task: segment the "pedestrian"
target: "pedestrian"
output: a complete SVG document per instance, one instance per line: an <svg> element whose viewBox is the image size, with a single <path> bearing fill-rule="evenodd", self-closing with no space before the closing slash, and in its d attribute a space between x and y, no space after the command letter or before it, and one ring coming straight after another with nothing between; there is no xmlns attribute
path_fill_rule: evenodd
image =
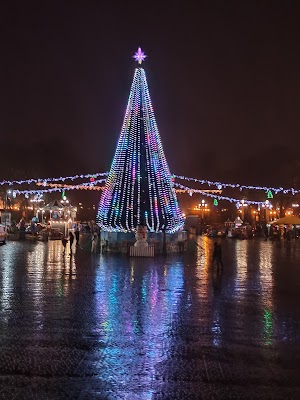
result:
<svg viewBox="0 0 300 400"><path fill-rule="evenodd" d="M184 242L183 240L179 240L178 243L179 253L182 254L184 253Z"/></svg>
<svg viewBox="0 0 300 400"><path fill-rule="evenodd" d="M79 246L79 242L80 232L78 226L78 224L75 230L76 245L77 246Z"/></svg>
<svg viewBox="0 0 300 400"><path fill-rule="evenodd" d="M223 271L222 253L222 249L221 245L217 242L214 243L213 260L212 262L214 266L215 261L217 265L217 268L219 271L220 265Z"/></svg>
<svg viewBox="0 0 300 400"><path fill-rule="evenodd" d="M98 240L98 236L96 232L95 231L92 237L92 242L91 253L96 253Z"/></svg>
<svg viewBox="0 0 300 400"><path fill-rule="evenodd" d="M281 239L281 230L279 228L275 231L277 232L276 237L277 243L280 243Z"/></svg>
<svg viewBox="0 0 300 400"><path fill-rule="evenodd" d="M269 234L268 227L265 225L263 229L264 235L266 242L268 240Z"/></svg>
<svg viewBox="0 0 300 400"><path fill-rule="evenodd" d="M70 255L72 255L72 247L74 240L74 235L70 230L69 234L70 248Z"/></svg>
<svg viewBox="0 0 300 400"><path fill-rule="evenodd" d="M63 250L63 254L65 254L66 245L68 241L64 236L62 239Z"/></svg>

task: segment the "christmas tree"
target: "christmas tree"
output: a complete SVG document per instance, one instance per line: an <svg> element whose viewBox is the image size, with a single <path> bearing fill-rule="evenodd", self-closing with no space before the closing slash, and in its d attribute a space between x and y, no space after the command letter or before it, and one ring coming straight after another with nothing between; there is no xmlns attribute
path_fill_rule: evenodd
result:
<svg viewBox="0 0 300 400"><path fill-rule="evenodd" d="M179 207L170 172L164 153L151 102L145 71L141 66L146 56L139 47L133 58L139 63L139 67L135 69L133 80L121 132L111 167L99 205L97 221L102 230L127 232L136 230L137 225L146 225L150 231L157 231L176 232L183 224L182 214Z"/></svg>

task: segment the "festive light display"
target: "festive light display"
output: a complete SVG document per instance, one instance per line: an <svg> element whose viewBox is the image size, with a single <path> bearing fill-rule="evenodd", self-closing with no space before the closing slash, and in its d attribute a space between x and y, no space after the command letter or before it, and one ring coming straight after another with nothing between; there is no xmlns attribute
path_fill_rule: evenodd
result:
<svg viewBox="0 0 300 400"><path fill-rule="evenodd" d="M195 193L199 193L205 196L213 198L217 198L219 200L226 200L234 203L238 203L242 201L239 199L234 198L220 195L218 195L199 189L194 189L175 182L175 186L187 192L191 195ZM248 200L242 200L247 204L251 204L260 205L265 204L265 202Z"/></svg>
<svg viewBox="0 0 300 400"><path fill-rule="evenodd" d="M81 190L100 191L104 190L104 186L96 186L95 183L101 183L106 182L106 179L97 180L92 182L85 182L80 184L74 185L62 184L58 183L40 182L36 184L38 186L54 188L58 190L46 189L34 189L14 190L12 191L14 199L17 195L24 194L27 199L29 194L40 193L42 190L42 193L50 193L54 191L61 192L63 198L65 195L64 190ZM191 188L183 189L178 189L174 189L176 193L186 193L195 190ZM220 190L215 190L204 190L200 192L220 193L221 195L222 191ZM236 201L240 201L237 198Z"/></svg>
<svg viewBox="0 0 300 400"><path fill-rule="evenodd" d="M37 183L38 186L50 186L50 188L48 189L32 189L18 190L14 190L15 193L19 195L23 194L27 195L34 194L49 193L58 192L62 192L62 193L67 190L87 190L100 191L104 189L104 187L102 186L95 186L95 185L88 182L89 183L84 183L76 185L70 185L54 183L41 183ZM93 183L97 182L106 181L104 180L98 180Z"/></svg>
<svg viewBox="0 0 300 400"><path fill-rule="evenodd" d="M99 205L97 221L103 230L128 232L135 231L137 225L145 223L150 231L160 231L173 232L183 226L183 220L176 196L172 179L164 153L152 106L145 71L139 66L135 71L120 136L105 187ZM140 64L146 56L139 48L134 57Z"/></svg>
<svg viewBox="0 0 300 400"><path fill-rule="evenodd" d="M190 191L196 190L192 188L188 188L187 186L187 189L185 189L175 188L175 192L178 193L184 194L183 193L191 194ZM222 194L222 190L212 190L214 189L208 190L204 189L200 189L202 193L203 192L212 193ZM174 185L176 186L175 182Z"/></svg>
<svg viewBox="0 0 300 400"><path fill-rule="evenodd" d="M134 55L133 57L135 60L136 61L140 64L144 61L147 56L141 49L140 46L137 51Z"/></svg>
<svg viewBox="0 0 300 400"><path fill-rule="evenodd" d="M101 176L107 176L109 172L103 172L99 173L80 175L76 175L64 177L52 178L33 178L25 180L6 180L0 181L0 186L7 185L12 186L12 185L33 184L43 183L50 182L57 182L69 180L73 181L78 179L91 178L95 178Z"/></svg>
<svg viewBox="0 0 300 400"><path fill-rule="evenodd" d="M203 185L214 186L220 190L224 189L228 187L238 189L241 191L244 189L259 190L266 191L268 198L273 198L273 192L276 194L282 192L285 194L291 193L293 195L300 193L300 190L294 188L272 187L265 186L243 185L238 183L234 184L230 183L225 183L217 181L202 180L195 178L178 175L172 175L172 182L176 178L182 180L191 181L196 182ZM101 176L107 176L109 172L101 172L92 174L80 175L52 178L33 178L25 180L6 180L0 181L0 186L6 185L10 186L14 185L31 184L36 183L57 182L69 180L73 181L77 179L81 179L86 178L92 179Z"/></svg>
<svg viewBox="0 0 300 400"><path fill-rule="evenodd" d="M236 207L239 208L244 205L252 204L268 208L272 208L271 202L270 204L268 200L262 202L247 200L243 200L235 198L218 195L215 194L222 192L219 190L206 190L196 189L185 186L178 183L173 184L177 187L175 190L176 193L187 193L191 195L199 193L199 194L213 198L213 205L217 206L218 200L226 200L236 204ZM100 191L104 190L104 186L95 186L89 182L78 185L70 185L54 183L38 183L37 186L49 186L50 189L14 190L15 195L20 195L24 194L26 198L33 194L37 195L41 195L45 193L62 192L62 193L66 190L89 190ZM97 182L105 181L105 179L94 181Z"/></svg>
<svg viewBox="0 0 300 400"><path fill-rule="evenodd" d="M97 218L99 225L106 231L134 231L138 224L145 223L150 231L160 231L173 232L179 229L183 224L182 214L175 193L187 193L191 196L196 193L213 198L213 206L218 207L218 200L225 200L235 203L238 208L252 204L264 208L273 208L272 204L267 200L263 202L234 198L221 195L223 189L230 188L241 191L245 189L265 191L267 199L272 199L279 193L297 195L300 190L292 188L246 185L235 183L224 183L217 181L202 180L178 175L171 175L164 153L153 110L144 69L139 66L135 71L123 124L110 172L106 172L53 178L37 178L22 180L6 180L0 181L0 186L25 185L37 184L45 189L36 189L12 190L13 198L23 194L27 198L31 195L42 196L43 193L62 192L62 198L65 190L104 190L100 201ZM175 178L184 181L193 182L215 188L207 190L195 189L175 182ZM140 66L147 56L139 47L133 57ZM89 182L77 183L79 179L89 179ZM65 184L68 180L77 182L72 184ZM105 182L105 187L96 185ZM5 189L7 194L12 191Z"/></svg>
<svg viewBox="0 0 300 400"><path fill-rule="evenodd" d="M74 185L70 185L63 183L64 184L56 183L40 182L36 184L37 186L50 187L70 188L75 188L74 190L78 189L87 190L94 190L94 188L96 188L95 190L101 190L105 187L101 186L101 187L95 185L99 183L103 183L106 182L106 179L101 179L97 180L93 180L92 182L85 182L78 184Z"/></svg>
<svg viewBox="0 0 300 400"><path fill-rule="evenodd" d="M183 175L172 175L177 179L196 182L200 184L211 186L215 186L219 189L221 190L227 187L232 188L236 188L240 190L241 191L244 189L258 190L262 190L266 192L266 193L270 192L274 192L276 194L282 192L285 194L292 193L292 195L299 193L300 193L300 190L299 190L292 188L287 188L279 187L279 188L264 186L244 185L237 183L236 184L230 183L224 183L216 181L202 180L194 178L182 176Z"/></svg>

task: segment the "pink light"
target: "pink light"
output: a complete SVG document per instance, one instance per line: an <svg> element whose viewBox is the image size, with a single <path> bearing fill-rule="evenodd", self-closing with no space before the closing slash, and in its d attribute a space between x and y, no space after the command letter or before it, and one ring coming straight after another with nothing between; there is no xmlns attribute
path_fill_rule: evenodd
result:
<svg viewBox="0 0 300 400"><path fill-rule="evenodd" d="M134 55L133 57L135 60L136 61L140 64L144 61L147 56L141 49L140 46L137 51Z"/></svg>

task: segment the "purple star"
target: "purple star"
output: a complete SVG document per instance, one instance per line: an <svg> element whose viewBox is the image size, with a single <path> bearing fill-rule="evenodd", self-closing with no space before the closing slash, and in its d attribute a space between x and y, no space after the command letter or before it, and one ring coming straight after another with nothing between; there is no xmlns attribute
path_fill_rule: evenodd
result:
<svg viewBox="0 0 300 400"><path fill-rule="evenodd" d="M141 49L140 46L137 51L134 55L133 57L135 60L136 61L140 64L144 61L147 56Z"/></svg>

